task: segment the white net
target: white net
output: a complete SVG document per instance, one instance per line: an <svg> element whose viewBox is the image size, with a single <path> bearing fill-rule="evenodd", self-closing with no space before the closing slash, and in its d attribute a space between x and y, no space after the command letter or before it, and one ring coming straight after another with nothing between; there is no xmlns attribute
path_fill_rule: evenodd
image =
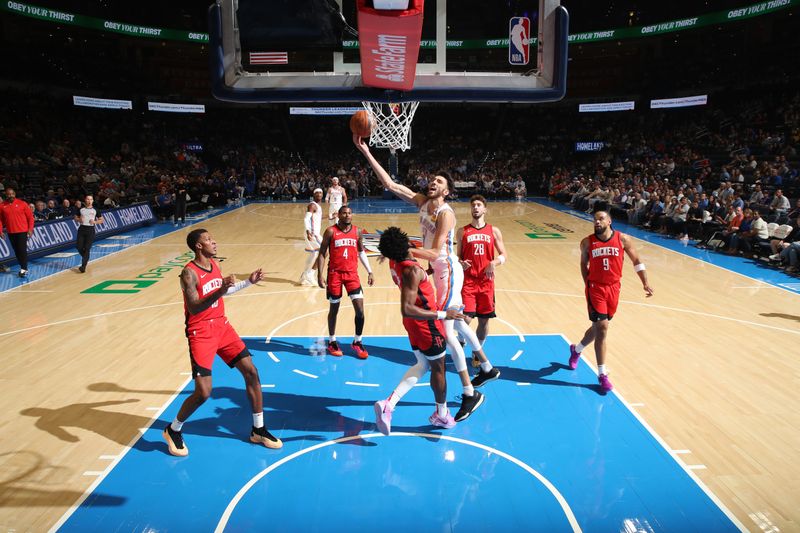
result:
<svg viewBox="0 0 800 533"><path fill-rule="evenodd" d="M365 109L371 113L374 122L369 142L370 147L388 148L393 152L398 149L404 151L410 148L411 144L410 132L411 124L419 102L388 103L370 102L362 102Z"/></svg>

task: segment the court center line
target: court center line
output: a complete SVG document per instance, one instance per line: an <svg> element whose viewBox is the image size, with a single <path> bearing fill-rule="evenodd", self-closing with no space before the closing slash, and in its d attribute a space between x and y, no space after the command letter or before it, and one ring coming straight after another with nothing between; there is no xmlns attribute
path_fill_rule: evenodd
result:
<svg viewBox="0 0 800 533"><path fill-rule="evenodd" d="M262 384L262 389L267 388L275 388L275 384Z"/></svg>
<svg viewBox="0 0 800 533"><path fill-rule="evenodd" d="M514 356L512 356L511 361L514 361L518 359L519 357L523 352L523 350L518 350Z"/></svg>
<svg viewBox="0 0 800 533"><path fill-rule="evenodd" d="M418 383L413 386L415 387L419 387L428 386L431 384L428 382L420 383L419 381Z"/></svg>
<svg viewBox="0 0 800 533"><path fill-rule="evenodd" d="M272 352L270 350L267 354L274 362L279 363L280 363L280 359Z"/></svg>
<svg viewBox="0 0 800 533"><path fill-rule="evenodd" d="M529 386L532 384L528 382L517 382L516 385L521 386Z"/></svg>
<svg viewBox="0 0 800 533"><path fill-rule="evenodd" d="M582 531L572 510L564 497L553 484L543 475L522 461L500 450L469 440L440 434L395 432L388 437L419 437L427 439L445 440L475 447L504 458L527 472L537 479L553 496L561 508L569 524L574 532ZM298 451L277 461L250 479L234 496L227 506L215 528L215 533L223 533L236 507L241 500L257 482L282 465L298 457L325 447L358 439L381 438L387 437L379 433L366 434L343 437L318 444Z"/></svg>
<svg viewBox="0 0 800 533"><path fill-rule="evenodd" d="M318 378L318 376L296 369L291 370L295 373L311 378L316 379Z"/></svg>

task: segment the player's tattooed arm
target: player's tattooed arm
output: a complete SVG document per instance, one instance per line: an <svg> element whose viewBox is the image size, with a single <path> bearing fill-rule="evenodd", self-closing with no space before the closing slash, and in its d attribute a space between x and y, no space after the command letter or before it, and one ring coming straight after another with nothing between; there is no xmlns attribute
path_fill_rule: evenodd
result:
<svg viewBox="0 0 800 533"><path fill-rule="evenodd" d="M325 288L325 281L323 277L325 259L330 245L330 241L333 235L333 225L324 232L321 243L317 260L317 270L318 284L320 288Z"/></svg>
<svg viewBox="0 0 800 533"><path fill-rule="evenodd" d="M208 308L222 296L232 284L230 278L224 278L222 287L202 299L196 289L197 279L195 273L191 268L185 267L181 273L180 278L182 290L185 296L186 306L190 314L196 314L201 312Z"/></svg>

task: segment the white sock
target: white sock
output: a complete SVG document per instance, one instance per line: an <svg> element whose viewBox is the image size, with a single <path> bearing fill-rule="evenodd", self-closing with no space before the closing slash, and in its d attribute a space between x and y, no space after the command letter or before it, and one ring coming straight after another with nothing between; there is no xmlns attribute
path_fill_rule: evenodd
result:
<svg viewBox="0 0 800 533"><path fill-rule="evenodd" d="M446 403L436 403L436 407L437 413L440 417L445 417L447 414L447 408Z"/></svg>
<svg viewBox="0 0 800 533"><path fill-rule="evenodd" d="M253 420L253 426L257 428L260 428L264 426L263 417L263 412L258 412L260 413L254 413L252 414Z"/></svg>
<svg viewBox="0 0 800 533"><path fill-rule="evenodd" d="M466 396L470 396L470 397L474 395L474 387L471 384L463 386L463 395Z"/></svg>
<svg viewBox="0 0 800 533"><path fill-rule="evenodd" d="M336 342L336 340L337 340L335 335L330 335L329 337L329 341L332 342Z"/></svg>
<svg viewBox="0 0 800 533"><path fill-rule="evenodd" d="M491 371L493 367L490 362L486 361L488 362L482 363L480 364L481 370L486 373Z"/></svg>
<svg viewBox="0 0 800 533"><path fill-rule="evenodd" d="M607 375L606 365L604 364L602 365L598 365L598 373Z"/></svg>
<svg viewBox="0 0 800 533"><path fill-rule="evenodd" d="M183 424L183 422L179 421L176 417L171 424L171 426L172 430L176 432L180 432L182 428Z"/></svg>
<svg viewBox="0 0 800 533"><path fill-rule="evenodd" d="M360 335L355 335L354 340L354 342L361 342L362 340L362 336Z"/></svg>
<svg viewBox="0 0 800 533"><path fill-rule="evenodd" d="M577 353L581 353L585 347L582 343L581 344L580 342L575 345L575 350Z"/></svg>

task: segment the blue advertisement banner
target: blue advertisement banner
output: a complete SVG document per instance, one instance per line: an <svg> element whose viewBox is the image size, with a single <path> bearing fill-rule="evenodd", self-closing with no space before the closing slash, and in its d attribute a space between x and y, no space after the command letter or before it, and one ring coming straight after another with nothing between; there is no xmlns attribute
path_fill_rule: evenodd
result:
<svg viewBox="0 0 800 533"><path fill-rule="evenodd" d="M28 249L29 257L38 257L62 249L74 246L77 235L78 223L69 219L59 219L59 220L35 223L33 235L28 239ZM119 208L101 210L104 223L95 227L97 240L144 225L155 222L155 216L149 204L143 203ZM15 258L5 233L0 240L0 262Z"/></svg>

